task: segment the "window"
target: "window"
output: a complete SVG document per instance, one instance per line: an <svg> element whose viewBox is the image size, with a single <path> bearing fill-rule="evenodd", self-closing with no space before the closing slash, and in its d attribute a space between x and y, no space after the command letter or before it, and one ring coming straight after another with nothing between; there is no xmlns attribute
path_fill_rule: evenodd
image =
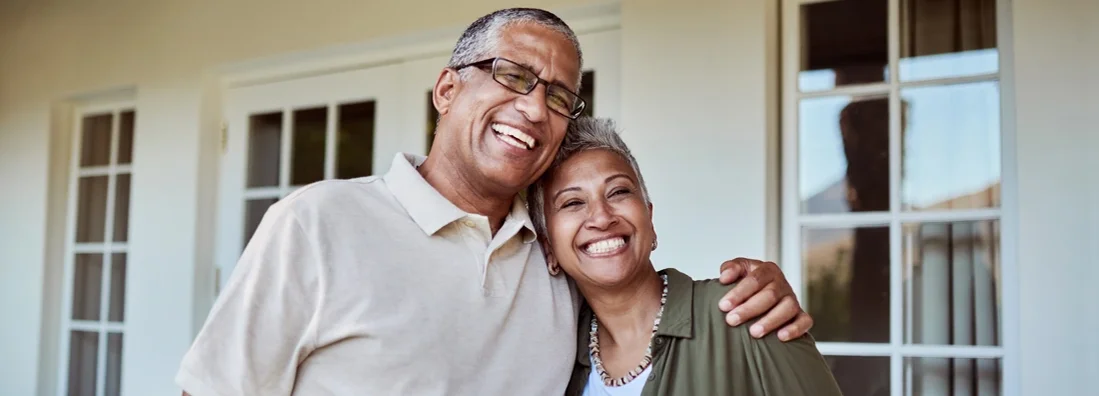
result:
<svg viewBox="0 0 1099 396"><path fill-rule="evenodd" d="M66 238L65 291L61 337L62 361L68 365L59 378L59 391L72 396L111 396L120 394L121 362L124 334L128 228L135 113L130 106L114 106L103 109L83 109L77 113L70 184L68 232Z"/></svg>
<svg viewBox="0 0 1099 396"><path fill-rule="evenodd" d="M800 298L816 321L813 332L845 395L1002 395L1003 348L1000 225L1001 146L999 57L995 0L786 0L783 4L783 258L791 281L801 285Z"/></svg>

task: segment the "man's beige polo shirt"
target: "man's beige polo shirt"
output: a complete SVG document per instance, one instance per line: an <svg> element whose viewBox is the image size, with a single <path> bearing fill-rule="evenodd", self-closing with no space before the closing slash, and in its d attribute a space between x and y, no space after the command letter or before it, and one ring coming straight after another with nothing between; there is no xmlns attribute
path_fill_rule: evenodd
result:
<svg viewBox="0 0 1099 396"><path fill-rule="evenodd" d="M487 217L464 213L436 191L415 170L424 158L398 154L386 176L319 182L296 191L269 209L175 377L179 386L195 396L284 395L561 395L568 382L575 356L576 302L565 277L549 276L525 206L518 199L498 234L492 238Z"/></svg>

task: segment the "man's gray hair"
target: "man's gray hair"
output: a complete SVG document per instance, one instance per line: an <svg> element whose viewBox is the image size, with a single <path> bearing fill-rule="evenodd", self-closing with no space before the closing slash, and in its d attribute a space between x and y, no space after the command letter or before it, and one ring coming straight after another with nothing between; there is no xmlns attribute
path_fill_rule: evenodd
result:
<svg viewBox="0 0 1099 396"><path fill-rule="evenodd" d="M530 215L536 231L540 237L548 238L545 216L544 190L557 167L573 156L585 151L598 149L607 150L618 155L630 165L637 178L642 198L646 204L650 203L648 191L637 161L621 137L613 120L605 118L581 117L570 122L565 137L551 166L527 191L527 201Z"/></svg>
<svg viewBox="0 0 1099 396"><path fill-rule="evenodd" d="M566 23L553 13L544 10L532 8L509 8L493 12L478 19L468 26L456 43L447 66L453 68L463 65L483 60L495 51L500 40L501 31L506 27L518 23L532 23L560 33L566 37L576 50L579 63L578 70L582 70L583 60L579 42L574 32ZM582 73L578 72L576 77L577 89L579 89ZM464 78L468 75L463 71L460 75Z"/></svg>

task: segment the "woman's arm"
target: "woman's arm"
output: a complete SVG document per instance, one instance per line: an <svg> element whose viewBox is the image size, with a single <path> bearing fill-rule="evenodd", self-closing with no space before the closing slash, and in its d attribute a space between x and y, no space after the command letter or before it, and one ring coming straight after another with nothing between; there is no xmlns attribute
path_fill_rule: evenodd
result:
<svg viewBox="0 0 1099 396"><path fill-rule="evenodd" d="M828 396L843 396L827 364L817 348L814 339L809 334L785 343L772 335L759 339L750 340L750 354L751 364L755 366L765 395L795 396L799 395Z"/></svg>

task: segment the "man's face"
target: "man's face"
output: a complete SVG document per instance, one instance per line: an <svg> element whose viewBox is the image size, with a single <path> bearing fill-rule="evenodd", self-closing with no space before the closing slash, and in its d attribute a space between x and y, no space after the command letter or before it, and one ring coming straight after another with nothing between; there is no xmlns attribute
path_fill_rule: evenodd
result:
<svg viewBox="0 0 1099 396"><path fill-rule="evenodd" d="M463 72L470 73L466 81L460 81L454 71L444 71L435 89L436 105L444 115L440 125L440 138L437 142L443 154L460 167L459 171L473 184L494 189L493 193L515 194L534 182L551 164L563 138L569 119L547 107L546 86L540 83L528 95L518 93L494 81L491 66L483 68L471 67ZM502 57L530 70L542 79L562 86L573 92L577 91L576 82L579 71L579 59L574 47L562 34L535 24L519 23L503 29L494 53L485 58Z"/></svg>

